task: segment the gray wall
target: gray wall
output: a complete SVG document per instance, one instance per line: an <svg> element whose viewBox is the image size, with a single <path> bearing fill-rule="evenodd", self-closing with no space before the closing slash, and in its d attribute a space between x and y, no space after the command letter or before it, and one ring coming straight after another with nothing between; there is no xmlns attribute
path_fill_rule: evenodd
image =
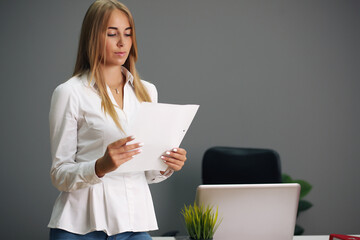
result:
<svg viewBox="0 0 360 240"><path fill-rule="evenodd" d="M306 230L306 234L359 233L360 213L359 169L360 165L360 109L358 104L360 99L360 1L332 0L273 0L207 1L139 0L125 2L134 14L137 28L140 57L138 68L143 78L156 84L161 102L178 103L199 103L201 107L182 145L188 152L189 159L183 170L164 183L151 186L160 228L155 234L175 229L184 231L179 212L184 203L190 203L194 200L195 189L201 182L201 160L205 149L217 145L247 147L275 148L281 155L283 171L297 178L308 180L314 187L307 198L315 206L299 218L300 222ZM91 1L19 1L1 0L0 5L1 109L1 173L0 224L3 239L46 239L48 231L46 227L58 191L52 187L49 176L50 160L48 132L48 113L51 94L56 86L70 77L74 64L79 33L83 16Z"/></svg>

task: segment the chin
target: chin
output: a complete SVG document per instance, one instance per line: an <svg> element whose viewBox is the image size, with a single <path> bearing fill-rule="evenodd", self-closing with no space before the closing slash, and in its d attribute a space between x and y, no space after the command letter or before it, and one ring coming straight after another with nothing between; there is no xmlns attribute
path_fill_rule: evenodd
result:
<svg viewBox="0 0 360 240"><path fill-rule="evenodd" d="M117 62L119 61L115 62L111 62L106 65L113 66L123 66L124 65L126 61Z"/></svg>
<svg viewBox="0 0 360 240"><path fill-rule="evenodd" d="M121 60L117 60L116 63L117 65L121 65L122 67L123 63L124 65L127 59L123 59Z"/></svg>

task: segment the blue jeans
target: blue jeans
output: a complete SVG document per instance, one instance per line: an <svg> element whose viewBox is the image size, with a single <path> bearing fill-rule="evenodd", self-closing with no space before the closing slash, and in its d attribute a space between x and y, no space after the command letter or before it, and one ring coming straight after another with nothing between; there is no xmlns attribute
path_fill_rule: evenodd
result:
<svg viewBox="0 0 360 240"><path fill-rule="evenodd" d="M148 233L144 232L126 232L118 234L112 236L108 236L105 232L101 231L96 231L88 233L84 235L77 234L69 232L66 231L61 229L51 228L50 231L50 240L152 240L151 236Z"/></svg>

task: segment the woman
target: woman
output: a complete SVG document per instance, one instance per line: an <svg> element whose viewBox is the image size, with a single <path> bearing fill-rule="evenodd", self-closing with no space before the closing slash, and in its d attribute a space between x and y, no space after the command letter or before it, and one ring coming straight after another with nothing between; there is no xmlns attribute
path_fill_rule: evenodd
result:
<svg viewBox="0 0 360 240"><path fill-rule="evenodd" d="M132 120L141 102L157 102L157 92L154 85L140 79L135 67L137 56L137 49L134 22L131 14L125 6L115 0L97 0L89 7L83 22L73 77L56 88L53 94L50 112L50 130L52 159L51 176L53 183L61 192L55 203L49 225L50 229L50 239L109 239L143 239L151 239L147 231L156 230L157 226L153 205L148 184L163 181L175 171L179 171L186 160L186 151L181 148L175 148L168 151L161 157L168 166L166 172L156 171L122 173L116 172L121 165L140 153L142 144L137 142L133 136L127 136L128 125Z"/></svg>

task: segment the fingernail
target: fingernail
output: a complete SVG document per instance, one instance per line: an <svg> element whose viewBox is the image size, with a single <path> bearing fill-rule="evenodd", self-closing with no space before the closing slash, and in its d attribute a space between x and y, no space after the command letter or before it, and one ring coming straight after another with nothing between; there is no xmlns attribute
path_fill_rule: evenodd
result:
<svg viewBox="0 0 360 240"><path fill-rule="evenodd" d="M144 146L144 143L142 142L137 145L141 146Z"/></svg>
<svg viewBox="0 0 360 240"><path fill-rule="evenodd" d="M170 152L168 151L165 153L168 155L170 155Z"/></svg>
<svg viewBox="0 0 360 240"><path fill-rule="evenodd" d="M172 150L175 152L177 152L177 149L175 148Z"/></svg>
<svg viewBox="0 0 360 240"><path fill-rule="evenodd" d="M142 152L142 149L138 149L137 151L138 153Z"/></svg>
<svg viewBox="0 0 360 240"><path fill-rule="evenodd" d="M161 159L165 159L165 157L163 156L161 156Z"/></svg>
<svg viewBox="0 0 360 240"><path fill-rule="evenodd" d="M135 139L135 135L131 135L130 137L131 139Z"/></svg>

